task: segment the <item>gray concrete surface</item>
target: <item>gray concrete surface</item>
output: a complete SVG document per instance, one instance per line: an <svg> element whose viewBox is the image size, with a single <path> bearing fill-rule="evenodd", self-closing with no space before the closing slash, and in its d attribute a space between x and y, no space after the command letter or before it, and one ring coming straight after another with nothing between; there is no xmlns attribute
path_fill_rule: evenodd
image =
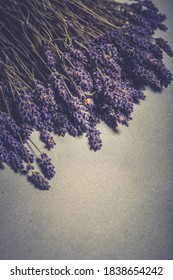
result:
<svg viewBox="0 0 173 280"><path fill-rule="evenodd" d="M104 145L101 151L96 153L89 150L86 137L75 139L71 137L57 138L57 148L49 153L57 167L57 175L52 181L52 189L47 192L40 192L27 182L25 177L17 175L7 168L0 174L0 259L96 259L173 259L173 253L173 140L173 84L161 93L154 93L148 89L146 93L147 97L146 101L136 105L129 128L119 126L119 133L114 133L104 124L100 125ZM172 1L167 0L161 1L154 1L163 13L167 14L168 18L167 23L169 30L164 36L173 46ZM173 60L165 58L168 67L173 70ZM36 134L32 136L39 147L43 147Z"/></svg>

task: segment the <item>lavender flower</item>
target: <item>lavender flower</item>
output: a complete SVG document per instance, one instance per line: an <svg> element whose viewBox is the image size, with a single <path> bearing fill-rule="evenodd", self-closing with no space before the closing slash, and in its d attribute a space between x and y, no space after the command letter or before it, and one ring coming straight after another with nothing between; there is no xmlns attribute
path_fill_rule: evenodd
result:
<svg viewBox="0 0 173 280"><path fill-rule="evenodd" d="M46 153L41 153L40 158L39 157L38 162L45 177L49 179L53 178L56 172L55 173L55 168L51 162L51 160L47 155Z"/></svg>
<svg viewBox="0 0 173 280"><path fill-rule="evenodd" d="M20 133L20 128L17 124L15 120L5 112L1 112L3 113L0 113L0 124L1 132L4 128L5 129L9 130L12 134L12 135L16 137L17 134Z"/></svg>
<svg viewBox="0 0 173 280"><path fill-rule="evenodd" d="M44 130L42 130L40 135L40 139L44 142L46 146L49 150L55 146L56 144L53 137L48 131Z"/></svg>
<svg viewBox="0 0 173 280"><path fill-rule="evenodd" d="M156 38L155 40L157 45L163 50L165 51L168 56L172 57L173 55L173 51L169 45L167 41L166 41L162 38Z"/></svg>
<svg viewBox="0 0 173 280"><path fill-rule="evenodd" d="M29 181L33 183L35 187L39 189L40 190L49 190L50 188L50 186L47 180L42 176L41 175L39 172L35 171L33 171L31 175L28 176Z"/></svg>
<svg viewBox="0 0 173 280"><path fill-rule="evenodd" d="M56 70L56 60L55 55L52 50L50 45L47 41L44 45L44 53L46 57L47 62L49 67L54 71Z"/></svg>
<svg viewBox="0 0 173 280"><path fill-rule="evenodd" d="M14 153L22 158L22 160L26 162L27 163L31 162L32 164L34 161L34 155L17 139L12 136L9 131L5 130L4 130L2 135L0 135L0 139L2 143L3 142L5 147L10 150L14 152Z"/></svg>
<svg viewBox="0 0 173 280"><path fill-rule="evenodd" d="M89 143L91 149L95 151L100 150L102 146L102 141L100 137L101 132L95 128L92 129L92 131L91 129L87 135Z"/></svg>
<svg viewBox="0 0 173 280"><path fill-rule="evenodd" d="M21 174L24 170L24 167L22 158L18 155L13 152L14 151L9 151L10 166L14 171L16 173L20 172Z"/></svg>
<svg viewBox="0 0 173 280"><path fill-rule="evenodd" d="M24 144L25 143L28 141L26 140L29 140L33 130L33 126L30 124L26 123L22 123L20 126L20 134Z"/></svg>

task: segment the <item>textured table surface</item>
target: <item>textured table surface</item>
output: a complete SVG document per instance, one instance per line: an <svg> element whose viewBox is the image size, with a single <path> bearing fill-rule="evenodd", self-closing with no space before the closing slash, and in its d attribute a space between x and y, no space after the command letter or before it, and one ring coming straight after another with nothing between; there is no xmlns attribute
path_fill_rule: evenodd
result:
<svg viewBox="0 0 173 280"><path fill-rule="evenodd" d="M52 181L52 188L47 192L38 191L22 176L14 174L8 167L0 173L0 259L113 259L173 259L173 253L173 128L173 84L161 93L154 93L148 89L146 93L147 99L134 107L133 120L128 128L119 126L118 133L113 133L105 124L100 124L103 142L103 149L96 153L90 151L85 135L78 139L68 136L64 138L57 138L57 144L55 149L49 153L57 167L57 175ZM153 1L168 18L166 23L170 30L162 36L173 46L173 25L172 20L173 4L171 0ZM173 70L173 59L164 58L169 69ZM36 134L32 136L39 147L43 148Z"/></svg>

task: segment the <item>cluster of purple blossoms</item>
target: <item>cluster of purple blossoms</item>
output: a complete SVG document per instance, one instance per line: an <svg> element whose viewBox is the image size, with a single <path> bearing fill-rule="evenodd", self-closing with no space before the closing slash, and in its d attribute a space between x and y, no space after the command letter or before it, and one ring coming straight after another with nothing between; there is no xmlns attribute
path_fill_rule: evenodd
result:
<svg viewBox="0 0 173 280"><path fill-rule="evenodd" d="M20 136L20 128L17 124L13 118L3 111L1 114L0 112L0 132L1 130L0 139L0 158L1 164L5 163L9 165L15 172L19 172L21 173L25 171L28 164L32 164L34 161L34 155L30 152L26 146L24 146L20 139L19 134Z"/></svg>
<svg viewBox="0 0 173 280"><path fill-rule="evenodd" d="M88 139L89 143L91 149L95 151L100 150L102 146L102 141L100 137L101 132L98 129L94 128L89 131L87 137L88 135Z"/></svg>
<svg viewBox="0 0 173 280"><path fill-rule="evenodd" d="M51 47L50 43L46 42L44 45L44 54L46 58L48 66L53 70L57 69L56 68L56 62L57 64L55 56L51 48Z"/></svg>
<svg viewBox="0 0 173 280"><path fill-rule="evenodd" d="M42 130L40 135L40 139L43 140L41 141L45 143L46 148L50 149L49 150L53 148L56 144L52 135L47 131L46 130Z"/></svg>
<svg viewBox="0 0 173 280"><path fill-rule="evenodd" d="M136 0L135 3L121 5L121 13L109 10L115 16L125 23L122 27L113 29L88 41L82 41L81 36L77 37L60 47L58 57L56 51L57 47L56 42L44 42L41 55L48 72L43 80L41 75L33 79L32 85L17 79L12 83L0 76L0 88L1 92L0 97L0 165L4 163L10 166L15 172L27 174L29 181L42 191L50 188L49 182L55 174L55 168L47 154L41 151L37 158L27 147L32 133L35 129L40 132L40 138L48 150L52 149L56 144L54 134L64 137L68 133L74 137L86 134L90 147L94 151L100 150L102 146L101 133L97 128L98 122L103 121L115 131L119 123L128 126L131 119L135 103L146 98L142 90L147 86L158 89L168 86L172 80L172 74L165 66L163 60L164 51L168 56L173 57L173 52L166 40L152 37L156 29L167 30L164 24L165 16L161 14L150 0ZM34 170L35 159L42 173Z"/></svg>
<svg viewBox="0 0 173 280"><path fill-rule="evenodd" d="M50 186L48 181L38 172L37 171L33 171L31 175L28 176L29 181L37 188L40 190L49 190Z"/></svg>
<svg viewBox="0 0 173 280"><path fill-rule="evenodd" d="M38 162L41 167L42 172L46 178L50 179L53 178L56 172L55 173L55 168L51 162L51 160L46 153L41 153L40 158L38 158Z"/></svg>

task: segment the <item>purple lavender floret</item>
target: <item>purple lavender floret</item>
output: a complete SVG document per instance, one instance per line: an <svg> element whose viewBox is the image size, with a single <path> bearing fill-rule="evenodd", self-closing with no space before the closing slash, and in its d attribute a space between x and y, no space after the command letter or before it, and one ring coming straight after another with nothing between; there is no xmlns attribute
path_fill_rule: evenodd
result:
<svg viewBox="0 0 173 280"><path fill-rule="evenodd" d="M49 111L50 115L51 114L53 120L54 114L56 114L58 111L60 106L57 102L55 94L55 90L54 92L52 85L51 87L51 84L48 83L46 91L47 91L47 97L48 101L47 104Z"/></svg>
<svg viewBox="0 0 173 280"><path fill-rule="evenodd" d="M4 129L3 134L0 134L0 139L4 144L4 145L7 149L12 151L17 155L21 157L21 159L27 163L31 162L32 164L34 161L34 156L26 147L10 134L10 132Z"/></svg>
<svg viewBox="0 0 173 280"><path fill-rule="evenodd" d="M22 158L18 155L12 151L9 151L10 165L10 166L14 171L16 173L20 173L18 172L22 173L24 171L24 167Z"/></svg>
<svg viewBox="0 0 173 280"><path fill-rule="evenodd" d="M64 55L68 58L69 58L73 57L76 60L83 62L86 62L87 61L87 57L86 56L85 51L83 51L72 45L70 45L67 49L66 55Z"/></svg>
<svg viewBox="0 0 173 280"><path fill-rule="evenodd" d="M159 45L157 44L153 44L149 46L149 50L151 54L152 54L158 59L163 59L163 52Z"/></svg>
<svg viewBox="0 0 173 280"><path fill-rule="evenodd" d="M11 113L13 112L14 102L12 93L8 83L0 80L0 90L3 91L3 94L7 103L8 103L9 108ZM4 99L0 93L0 101L1 107L4 103L4 106L5 108Z"/></svg>
<svg viewBox="0 0 173 280"><path fill-rule="evenodd" d="M81 136L83 133L80 127L78 126L76 126L71 123L70 123L68 127L68 132L71 136L76 137Z"/></svg>
<svg viewBox="0 0 173 280"><path fill-rule="evenodd" d="M54 117L54 132L60 136L64 137L68 130L69 122L68 118L67 118L66 114L60 111L61 112L56 113L56 115Z"/></svg>
<svg viewBox="0 0 173 280"><path fill-rule="evenodd" d="M44 106L48 107L46 106L49 105L49 95L47 94L47 90L43 84L40 80L36 80L35 83L35 93L34 91L35 103L36 101L38 105Z"/></svg>
<svg viewBox="0 0 173 280"><path fill-rule="evenodd" d="M41 81L37 80L35 82L35 102L39 108L41 115L42 120L42 124L40 124L40 128L43 130L47 130L50 132L54 131L54 125L56 120L56 116L59 110L59 108L55 97L55 93L50 83L49 85L48 83L47 87L43 85L43 84Z"/></svg>
<svg viewBox="0 0 173 280"><path fill-rule="evenodd" d="M68 67L68 73L73 80L76 84L78 87L78 89L81 93L79 96L84 93L85 94L92 93L93 87L93 83L92 78L90 74L85 68L83 64L81 63L82 64L74 68L70 67Z"/></svg>
<svg viewBox="0 0 173 280"><path fill-rule="evenodd" d="M57 64L56 60L55 55L52 50L51 47L50 43L46 42L44 45L44 54L45 54L48 66L54 71L56 70L56 62Z"/></svg>
<svg viewBox="0 0 173 280"><path fill-rule="evenodd" d="M90 115L88 109L79 98L75 97L72 97L74 98L68 100L66 104L69 109L69 113L70 117L74 120L74 123L78 125L82 128L83 132L87 131L90 127L89 118Z"/></svg>
<svg viewBox="0 0 173 280"><path fill-rule="evenodd" d="M55 173L55 168L53 164L52 165L51 160L46 153L41 153L40 158L39 157L38 162L45 177L49 179L53 178L56 172Z"/></svg>
<svg viewBox="0 0 173 280"><path fill-rule="evenodd" d="M101 132L98 129L94 128L92 129L91 129L87 135L89 143L91 149L95 151L100 150L102 146L102 141L100 137Z"/></svg>
<svg viewBox="0 0 173 280"><path fill-rule="evenodd" d="M40 126L41 122L41 117L38 106L35 103L28 100L26 96L18 100L18 102L16 99L17 104L16 105L16 112L18 115L20 119L23 123L26 123L31 124L36 127L36 128Z"/></svg>
<svg viewBox="0 0 173 280"><path fill-rule="evenodd" d="M9 150L5 147L4 143L0 138L0 162L3 163L7 163L5 164L10 165L10 163Z"/></svg>
<svg viewBox="0 0 173 280"><path fill-rule="evenodd" d="M30 124L26 123L22 123L20 126L20 134L22 138L23 142L24 143L28 142L26 141L29 140L31 135L33 131L33 126Z"/></svg>
<svg viewBox="0 0 173 280"><path fill-rule="evenodd" d="M49 150L53 148L56 144L53 137L48 131L44 130L42 130L40 135L40 139L45 143L46 148L50 149Z"/></svg>
<svg viewBox="0 0 173 280"><path fill-rule="evenodd" d="M162 38L156 38L155 41L158 46L169 56L172 57L173 55L173 51L169 45L167 41L166 41Z"/></svg>
<svg viewBox="0 0 173 280"><path fill-rule="evenodd" d="M33 183L34 186L40 190L49 190L50 188L50 186L48 182L39 172L35 171L33 171L31 175L28 176L29 181Z"/></svg>
<svg viewBox="0 0 173 280"><path fill-rule="evenodd" d="M20 154L17 154L13 151L8 149L0 139L0 161L1 163L5 163L11 167L15 173L23 173L25 169L25 167L23 163L24 162Z"/></svg>
<svg viewBox="0 0 173 280"><path fill-rule="evenodd" d="M53 86L57 94L59 94L59 95L64 101L69 98L69 93L67 87L64 82L63 78L58 75L60 74L56 73L52 73L50 77L50 80L53 84Z"/></svg>
<svg viewBox="0 0 173 280"><path fill-rule="evenodd" d="M15 120L16 119L14 119L5 112L1 112L3 113L0 113L0 130L3 131L1 130L5 129L9 130L12 134L12 135L16 137L20 131L20 127L17 124Z"/></svg>

